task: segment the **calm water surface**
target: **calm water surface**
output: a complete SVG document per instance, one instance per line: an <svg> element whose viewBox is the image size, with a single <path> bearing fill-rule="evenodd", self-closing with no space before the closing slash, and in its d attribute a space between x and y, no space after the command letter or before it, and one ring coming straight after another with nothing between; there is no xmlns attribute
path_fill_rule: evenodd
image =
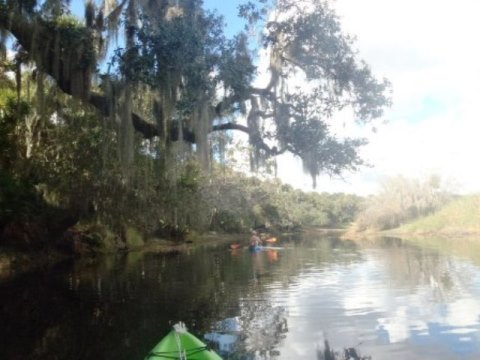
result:
<svg viewBox="0 0 480 360"><path fill-rule="evenodd" d="M429 247L420 247L398 239L384 239L374 243L360 244L319 237L307 239L284 239L281 250L271 250L253 254L243 250L232 252L223 247L195 249L184 255L133 254L65 263L44 271L25 275L0 283L0 359L143 359L150 349L166 334L173 323L183 320L193 333L211 343L225 359L317 359L317 352L326 340L337 350L353 346L363 355L368 355L375 359L480 359L480 267L475 255L480 249L476 243L451 242Z"/></svg>

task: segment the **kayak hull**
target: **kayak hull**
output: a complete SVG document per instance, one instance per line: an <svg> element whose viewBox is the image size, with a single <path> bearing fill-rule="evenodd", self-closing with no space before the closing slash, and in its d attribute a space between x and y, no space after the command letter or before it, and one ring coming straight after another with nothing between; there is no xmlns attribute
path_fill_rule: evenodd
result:
<svg viewBox="0 0 480 360"><path fill-rule="evenodd" d="M191 360L222 360L221 357L212 350L204 343L186 330L180 332L173 330L163 338L150 352L144 360L154 360L171 359L182 360L186 359Z"/></svg>

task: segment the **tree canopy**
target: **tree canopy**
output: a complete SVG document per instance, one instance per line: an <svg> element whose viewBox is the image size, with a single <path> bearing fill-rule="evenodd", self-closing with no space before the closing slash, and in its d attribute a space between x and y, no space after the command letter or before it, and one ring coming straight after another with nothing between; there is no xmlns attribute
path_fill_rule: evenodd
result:
<svg viewBox="0 0 480 360"><path fill-rule="evenodd" d="M99 123L108 118L117 128L119 155L126 170L132 164L135 152L145 151L140 142L135 142L135 132L158 145L157 155L167 165L173 143L180 142L185 144L180 151L194 153L207 168L212 156L212 145L208 135L213 132L238 131L248 134L254 169L267 159L288 151L302 159L306 171L315 179L321 172L338 175L345 170L353 170L363 163L357 151L365 143L365 139L339 138L330 132L328 125L338 111L351 106L359 122L367 123L381 116L384 108L389 105L388 81L376 79L367 64L359 60L351 37L343 33L338 17L327 1L313 1L277 0L272 3L262 0L247 2L239 7L239 16L247 20L251 27L229 39L224 32L224 21L217 13L206 10L201 0L89 0L86 4L84 20L73 17L69 0L0 0L0 25L3 60L8 37L14 38L16 45L15 67L18 80L21 76L22 64L29 64L39 75L37 81L51 81L65 93L96 109ZM260 70L267 79L261 87L255 80ZM268 60L267 69L259 69L258 56ZM262 54L254 54L252 42L256 42ZM251 35L253 28L261 29L257 38ZM120 46L115 44L115 38L123 39Z"/></svg>

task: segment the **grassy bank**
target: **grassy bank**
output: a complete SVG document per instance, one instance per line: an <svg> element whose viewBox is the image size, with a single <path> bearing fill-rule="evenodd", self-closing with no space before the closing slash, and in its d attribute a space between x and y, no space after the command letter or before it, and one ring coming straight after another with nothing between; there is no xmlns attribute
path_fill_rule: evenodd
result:
<svg viewBox="0 0 480 360"><path fill-rule="evenodd" d="M428 216L416 220L391 231L388 233L407 234L423 234L427 235L431 234L446 235L475 235L480 234L480 195L469 195L457 199L451 202L436 212Z"/></svg>
<svg viewBox="0 0 480 360"><path fill-rule="evenodd" d="M414 236L422 237L426 236L443 237L480 237L480 194L459 197L449 202L432 214L412 220L408 222L404 222L401 226L385 230L373 225L367 227L361 226L356 222L353 223L347 228L342 237L354 240L363 239L370 239L385 236L409 237Z"/></svg>

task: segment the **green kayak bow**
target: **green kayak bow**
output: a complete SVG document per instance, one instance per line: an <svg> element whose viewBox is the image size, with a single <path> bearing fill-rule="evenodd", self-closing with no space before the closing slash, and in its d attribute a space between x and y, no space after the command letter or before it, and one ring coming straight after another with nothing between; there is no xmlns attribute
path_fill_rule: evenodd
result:
<svg viewBox="0 0 480 360"><path fill-rule="evenodd" d="M222 360L220 356L218 355L199 339L187 331L186 326L182 323L174 325L173 330L164 337L150 352L144 360L161 360L165 359L180 360Z"/></svg>

